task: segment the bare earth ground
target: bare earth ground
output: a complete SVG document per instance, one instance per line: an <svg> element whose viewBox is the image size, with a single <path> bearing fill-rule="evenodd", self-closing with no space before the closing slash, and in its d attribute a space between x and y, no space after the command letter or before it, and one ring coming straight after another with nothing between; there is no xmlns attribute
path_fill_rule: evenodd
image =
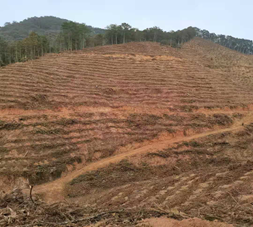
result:
<svg viewBox="0 0 253 227"><path fill-rule="evenodd" d="M237 122L232 126L228 128L222 129L213 130L189 136L179 136L171 137L171 136L159 139L154 141L150 141L148 145L141 146L141 147L136 149L132 149L128 152L121 153L117 155L102 159L102 160L92 163L82 168L75 170L68 174L52 182L41 185L35 188L36 193L46 193L44 198L47 202L51 202L60 201L64 199L64 195L62 194L64 186L69 182L79 176L87 172L99 169L113 163L117 163L131 156L154 152L168 148L170 145L184 141L189 141L194 140L212 135L220 134L237 130L243 129L242 123L246 124L253 122L253 115L251 112L248 116Z"/></svg>
<svg viewBox="0 0 253 227"><path fill-rule="evenodd" d="M209 223L209 222L201 220L196 218L192 219L187 219L181 222L176 220L165 218L151 218L153 219L148 219L146 220L138 226L149 227L147 226L152 227L204 227L202 226L211 227L228 227L233 225L224 224L219 222L217 222Z"/></svg>
<svg viewBox="0 0 253 227"><path fill-rule="evenodd" d="M1 188L0 211L0 225L27 226L173 226L253 226L253 186L252 182L253 178L253 61L251 57L235 52L201 39L194 39L179 49L175 49L154 43L134 43L85 49L77 52L47 55L35 61L14 64L0 69L0 184ZM29 185L34 185L33 193L34 205L29 197Z"/></svg>

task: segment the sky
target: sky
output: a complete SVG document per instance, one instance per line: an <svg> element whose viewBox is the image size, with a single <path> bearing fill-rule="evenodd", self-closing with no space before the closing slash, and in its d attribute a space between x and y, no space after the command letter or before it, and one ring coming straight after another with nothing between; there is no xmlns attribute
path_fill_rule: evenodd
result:
<svg viewBox="0 0 253 227"><path fill-rule="evenodd" d="M54 16L82 23L96 27L104 28L108 25L113 24L120 24L124 22L128 23L133 27L143 29L148 27L157 26L166 31L177 30L192 26L202 29L206 29L217 34L221 34L230 35L235 37L249 39L253 40L252 18L253 0L247 0L172 0L128 0L124 1L106 0L45 0L41 1L31 0L11 0L13 1L0 0L0 26L3 26L5 22L21 21L29 17L38 16Z"/></svg>

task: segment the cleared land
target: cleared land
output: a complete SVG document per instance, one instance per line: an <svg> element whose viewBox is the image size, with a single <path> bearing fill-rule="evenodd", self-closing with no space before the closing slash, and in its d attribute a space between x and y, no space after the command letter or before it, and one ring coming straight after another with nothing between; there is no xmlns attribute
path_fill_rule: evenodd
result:
<svg viewBox="0 0 253 227"><path fill-rule="evenodd" d="M191 219L195 217L211 221L216 220L229 224L251 226L253 222L252 208L253 146L253 59L249 56L243 55L201 39L194 39L179 49L175 49L154 43L134 43L85 49L77 52L47 55L37 60L10 65L0 69L0 183L3 196L16 188L22 189L25 194L29 193L28 185L34 185L34 195L50 204L67 200L69 204L53 205L40 204L42 211L30 209L32 203L23 199L26 209L33 213L33 218L25 216L26 220L14 219L13 223L26 224L31 219L35 224L52 225L56 223L75 225L75 220L80 224L98 223L98 226L112 225L117 226L153 225L153 218L142 224L141 219L165 216L178 219L189 219L176 224L184 226L189 222L196 226L213 226L213 223ZM50 214L50 221L45 220L49 207L53 207L57 214ZM14 209L16 203L11 194L9 199ZM161 219L161 223L173 223L173 220Z"/></svg>

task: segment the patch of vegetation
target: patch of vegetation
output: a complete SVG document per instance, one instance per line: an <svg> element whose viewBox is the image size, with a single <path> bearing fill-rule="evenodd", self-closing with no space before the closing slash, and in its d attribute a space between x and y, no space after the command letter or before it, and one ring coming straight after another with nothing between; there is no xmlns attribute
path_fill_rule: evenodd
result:
<svg viewBox="0 0 253 227"><path fill-rule="evenodd" d="M190 146L195 147L200 147L201 145L201 144L195 141L190 141L189 144Z"/></svg>
<svg viewBox="0 0 253 227"><path fill-rule="evenodd" d="M29 179L30 184L37 185L42 184L61 177L61 175L65 170L66 172L66 165L69 164L71 165L72 164L75 162L81 163L81 161L82 161L80 157L73 157L67 159L63 158L59 159L54 162L50 164L43 165L39 165L34 168L35 167L30 167L30 170L26 172L23 173L23 176Z"/></svg>
<svg viewBox="0 0 253 227"><path fill-rule="evenodd" d="M213 109L217 107L215 106L204 106L204 109L212 110Z"/></svg>
<svg viewBox="0 0 253 227"><path fill-rule="evenodd" d="M203 122L204 123L193 123L185 124L185 126L192 128L201 128L209 126Z"/></svg>
<svg viewBox="0 0 253 227"><path fill-rule="evenodd" d="M147 156L154 157L155 156L163 158L167 158L171 156L170 155L168 152L162 151L158 151L160 152L156 152L148 153Z"/></svg>
<svg viewBox="0 0 253 227"><path fill-rule="evenodd" d="M193 110L197 110L199 108L197 106L189 105L185 105L183 106L179 106L179 109L183 112L193 112Z"/></svg>
<svg viewBox="0 0 253 227"><path fill-rule="evenodd" d="M213 116L208 119L208 122L213 125L219 125L224 126L229 125L233 123L233 120L228 116L224 114L214 114Z"/></svg>
<svg viewBox="0 0 253 227"><path fill-rule="evenodd" d="M73 152L78 151L78 147L73 145L69 145L68 147L65 147L53 150L53 153L50 154L50 157L57 158L61 158L63 155L72 153Z"/></svg>
<svg viewBox="0 0 253 227"><path fill-rule="evenodd" d="M120 163L111 165L107 168L101 169L96 171L92 171L86 174L80 176L74 179L70 182L70 185L74 185L80 183L85 183L88 188L91 187L97 187L110 188L115 187L122 184L123 183L129 182L129 180L134 181L141 179L145 179L145 175L149 174L148 167L149 169L148 165L144 166L143 164L142 168L136 166L131 163L127 160L123 160Z"/></svg>
<svg viewBox="0 0 253 227"><path fill-rule="evenodd" d="M69 119L63 118L58 121L54 123L56 123L56 124L64 126L70 125L74 125L79 123L78 120L74 119Z"/></svg>
<svg viewBox="0 0 253 227"><path fill-rule="evenodd" d="M253 123L252 123L246 126L246 128L247 132L252 133L253 131Z"/></svg>
<svg viewBox="0 0 253 227"><path fill-rule="evenodd" d="M216 142L211 145L216 146L226 146L231 144L225 141L221 141L223 142Z"/></svg>
<svg viewBox="0 0 253 227"><path fill-rule="evenodd" d="M167 132L172 134L176 132L176 130L171 128L165 130L167 131Z"/></svg>
<svg viewBox="0 0 253 227"><path fill-rule="evenodd" d="M37 169L34 169L23 174L29 179L30 184L37 185L42 184L49 181L53 179L53 180L58 178L61 177L62 171L63 173L66 169L66 166L62 164L63 165L59 165L56 167L51 166L47 165L40 165L35 168Z"/></svg>
<svg viewBox="0 0 253 227"><path fill-rule="evenodd" d="M188 149L181 151L180 152L181 156L182 154L186 155L190 155L188 154L195 155L208 155L206 154L210 155L210 153L205 149L198 149L194 148L196 149Z"/></svg>
<svg viewBox="0 0 253 227"><path fill-rule="evenodd" d="M59 129L60 128L56 129L49 129L47 130L43 129L39 129L35 130L35 134L41 134L48 135L61 134L65 132L65 130L63 129Z"/></svg>
<svg viewBox="0 0 253 227"><path fill-rule="evenodd" d="M240 113L233 113L232 117L233 115L233 119L234 118L242 119L244 115Z"/></svg>
<svg viewBox="0 0 253 227"><path fill-rule="evenodd" d="M9 122L1 121L0 119L0 130L14 130L22 127L22 124L21 123L13 122Z"/></svg>
<svg viewBox="0 0 253 227"><path fill-rule="evenodd" d="M128 124L134 126L150 125L154 125L157 124L160 119L162 119L162 117L156 115L150 114L130 114L127 119Z"/></svg>
<svg viewBox="0 0 253 227"><path fill-rule="evenodd" d="M196 101L197 100L190 99L186 100L188 99L183 99L179 101L183 102L181 103L195 103Z"/></svg>
<svg viewBox="0 0 253 227"><path fill-rule="evenodd" d="M69 116L72 116L84 118L91 118L96 114L92 113L74 113Z"/></svg>
<svg viewBox="0 0 253 227"><path fill-rule="evenodd" d="M215 125L220 125L224 126L232 124L233 122L232 118L225 114L215 114L211 116L207 116L204 114L192 114L190 118L191 123L189 124L187 124L187 126L194 127L209 127L209 128Z"/></svg>
<svg viewBox="0 0 253 227"><path fill-rule="evenodd" d="M3 154L8 153L8 149L6 147L0 146L0 155Z"/></svg>
<svg viewBox="0 0 253 227"><path fill-rule="evenodd" d="M172 115L164 114L163 117L164 119L177 122L181 122L185 120L185 117L178 115Z"/></svg>
<svg viewBox="0 0 253 227"><path fill-rule="evenodd" d="M43 103L48 101L48 95L44 94L36 94L31 96L30 97L31 101L34 102L39 103Z"/></svg>
<svg viewBox="0 0 253 227"><path fill-rule="evenodd" d="M244 137L249 136L252 134L246 130L242 130L244 131L240 131L236 133L235 132L236 137Z"/></svg>
<svg viewBox="0 0 253 227"><path fill-rule="evenodd" d="M54 142L50 143L38 144L33 144L32 143L31 148L38 151L48 150L46 149L51 150L56 149L56 148L65 146L68 144L65 142L57 143L53 143Z"/></svg>
<svg viewBox="0 0 253 227"><path fill-rule="evenodd" d="M189 146L194 147L200 147L201 145L201 144L194 140L193 141L185 142L182 143L183 145L189 147Z"/></svg>
<svg viewBox="0 0 253 227"><path fill-rule="evenodd" d="M127 160L123 160L117 164L111 164L110 166L93 171L89 172L74 179L67 185L65 193L66 192L70 198L71 197L79 196L83 194L87 195L87 194L92 192L93 189L100 190L108 189L124 185L135 182L148 180L155 177L159 177L164 178L164 176L170 176L176 173L177 175L180 171L180 168L174 166L184 166L185 161L180 159L177 163L178 164L153 166L148 164L148 162L141 162L138 166L132 163ZM168 184L175 179L172 178L168 180Z"/></svg>
<svg viewBox="0 0 253 227"><path fill-rule="evenodd" d="M189 143L187 142L183 142L176 147L177 148L179 148L183 146L189 146Z"/></svg>
<svg viewBox="0 0 253 227"><path fill-rule="evenodd" d="M20 116L19 119L19 121L25 121L33 118L31 117L33 116Z"/></svg>

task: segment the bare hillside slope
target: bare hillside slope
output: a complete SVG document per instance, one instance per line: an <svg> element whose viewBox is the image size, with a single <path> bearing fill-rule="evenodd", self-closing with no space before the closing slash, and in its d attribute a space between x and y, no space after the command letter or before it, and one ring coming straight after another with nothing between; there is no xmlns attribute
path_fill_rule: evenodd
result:
<svg viewBox="0 0 253 227"><path fill-rule="evenodd" d="M23 190L23 209L33 213L33 218L17 211L23 218L14 218L13 225L30 223L31 219L35 225L50 225L54 223L64 225L77 223L89 224L121 226L152 225L152 219L145 223L139 223L142 219L165 216L169 218L188 219L190 223L202 225L197 218L228 223L234 225L249 226L253 224L252 208L252 181L253 65L253 58L230 50L200 38L196 38L177 49L155 43L136 43L90 48L80 51L57 54L49 54L37 60L14 64L0 69L0 176L1 196L0 205L5 208L10 202L16 210L18 200L4 196L15 188ZM49 203L68 201L62 208L59 204L53 206L56 212L47 212L50 206L41 204L41 210L31 209L32 205L24 197L29 194L29 185L34 185L34 198L38 204L42 202L38 198ZM203 221L203 226L214 226L208 222ZM10 223L8 218L2 223ZM166 219L165 222L174 222ZM45 221L50 217L50 222Z"/></svg>

